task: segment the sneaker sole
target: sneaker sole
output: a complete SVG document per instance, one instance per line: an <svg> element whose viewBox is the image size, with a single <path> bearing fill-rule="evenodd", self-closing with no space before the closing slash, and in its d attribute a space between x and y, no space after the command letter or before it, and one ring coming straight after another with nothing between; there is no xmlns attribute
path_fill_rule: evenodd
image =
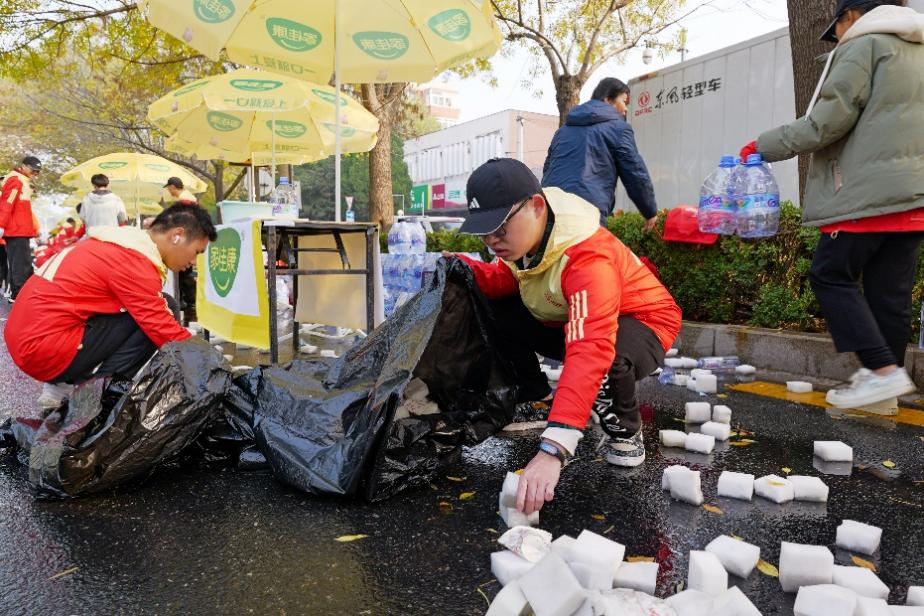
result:
<svg viewBox="0 0 924 616"><path fill-rule="evenodd" d="M890 399L874 404L852 408L848 410L854 410L868 414L883 416L894 416L898 415L898 404Z"/></svg>
<svg viewBox="0 0 924 616"><path fill-rule="evenodd" d="M644 463L645 459L645 455L637 457L632 457L620 456L612 454L606 454L606 461L612 465L626 468L637 467Z"/></svg>
<svg viewBox="0 0 924 616"><path fill-rule="evenodd" d="M832 401L826 394L826 401L833 406L839 409L854 409L878 404L903 395L909 394L915 391L916 387L912 384L908 384L902 387L881 392L875 395L869 395L846 402L840 402Z"/></svg>

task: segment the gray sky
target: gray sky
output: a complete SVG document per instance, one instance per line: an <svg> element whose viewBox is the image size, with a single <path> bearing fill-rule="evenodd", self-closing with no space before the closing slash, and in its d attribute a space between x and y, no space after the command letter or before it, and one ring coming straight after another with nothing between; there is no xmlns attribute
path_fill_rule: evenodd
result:
<svg viewBox="0 0 924 616"><path fill-rule="evenodd" d="M713 4L700 9L680 24L688 30L688 59L788 26L786 0L714 0ZM507 109L516 109L557 115L553 86L548 70L537 80L541 94L523 84L523 80L528 77L530 57L520 49L510 58L495 57L495 75L499 84L495 89L485 83L481 76L464 80L440 78L437 82L450 84L460 91L459 104L462 110L462 121L469 120ZM604 77L613 76L625 81L679 62L681 57L676 52L663 59L658 57L648 66L641 61L642 49L635 49L628 53L622 65L615 63L605 67L592 76L582 95L582 101L587 100L596 83ZM672 38L673 30L662 36L663 41ZM688 7L695 7L699 2L689 0Z"/></svg>

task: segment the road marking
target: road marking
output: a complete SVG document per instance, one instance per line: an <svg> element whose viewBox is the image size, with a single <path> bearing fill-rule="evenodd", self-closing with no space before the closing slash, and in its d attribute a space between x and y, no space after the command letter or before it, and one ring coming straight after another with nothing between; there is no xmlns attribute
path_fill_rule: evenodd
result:
<svg viewBox="0 0 924 616"><path fill-rule="evenodd" d="M729 385L725 388L734 391L747 393L819 407L826 409L833 407L825 401L826 392L794 393L788 391L785 385L759 381L755 381L751 383ZM924 411L912 409L899 406L898 415L892 416L887 416L871 413L867 413L854 409L837 409L848 416L854 415L866 418L875 418L890 421L896 423L924 427Z"/></svg>

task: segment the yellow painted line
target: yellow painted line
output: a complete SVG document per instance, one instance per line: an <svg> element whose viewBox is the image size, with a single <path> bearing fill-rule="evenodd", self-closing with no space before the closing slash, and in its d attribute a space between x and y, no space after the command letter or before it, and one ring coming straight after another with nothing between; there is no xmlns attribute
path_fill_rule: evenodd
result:
<svg viewBox="0 0 924 616"><path fill-rule="evenodd" d="M759 381L749 383L729 385L725 389L741 392L782 400L824 408L834 408L825 401L825 392L795 393L789 392L785 385ZM901 424L906 424L924 428L924 411L900 407L896 416L885 416L872 413L867 413L854 409L838 409L847 416L854 415L885 420Z"/></svg>

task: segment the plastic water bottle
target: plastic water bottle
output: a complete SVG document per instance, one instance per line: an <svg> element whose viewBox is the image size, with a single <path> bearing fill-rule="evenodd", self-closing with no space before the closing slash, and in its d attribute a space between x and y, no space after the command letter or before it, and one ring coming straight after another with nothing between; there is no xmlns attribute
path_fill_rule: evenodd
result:
<svg viewBox="0 0 924 616"><path fill-rule="evenodd" d="M422 224L416 219L415 219L408 223L411 230L410 254L422 254L426 253L426 247L427 239L426 232Z"/></svg>
<svg viewBox="0 0 924 616"><path fill-rule="evenodd" d="M268 200L273 207L273 216L283 218L295 219L299 217L299 212L298 199L295 191L295 187L290 184L288 177L281 177L278 185L270 194Z"/></svg>
<svg viewBox="0 0 924 616"><path fill-rule="evenodd" d="M723 156L718 168L711 173L705 180L701 189L701 196L698 214L699 228L701 232L725 235L734 235L737 226L736 215L736 202L729 195L728 188L731 177L736 168L735 159L731 156Z"/></svg>
<svg viewBox="0 0 924 616"><path fill-rule="evenodd" d="M663 385L673 384L675 376L675 371L672 367L664 366L661 372L658 377L659 383Z"/></svg>
<svg viewBox="0 0 924 616"><path fill-rule="evenodd" d="M394 254L409 254L411 249L411 230L408 223L404 221L400 221L393 224L388 236L389 253Z"/></svg>
<svg viewBox="0 0 924 616"><path fill-rule="evenodd" d="M697 361L697 367L701 369L705 369L717 371L728 370L732 370L738 366L740 362L738 356L717 356L715 357L706 357L702 358Z"/></svg>
<svg viewBox="0 0 924 616"><path fill-rule="evenodd" d="M746 165L746 186L743 199L739 200L739 208L737 213L738 233L742 238L757 238L773 236L778 232L780 211L780 192L775 179L769 167L764 163L760 154L750 155Z"/></svg>

